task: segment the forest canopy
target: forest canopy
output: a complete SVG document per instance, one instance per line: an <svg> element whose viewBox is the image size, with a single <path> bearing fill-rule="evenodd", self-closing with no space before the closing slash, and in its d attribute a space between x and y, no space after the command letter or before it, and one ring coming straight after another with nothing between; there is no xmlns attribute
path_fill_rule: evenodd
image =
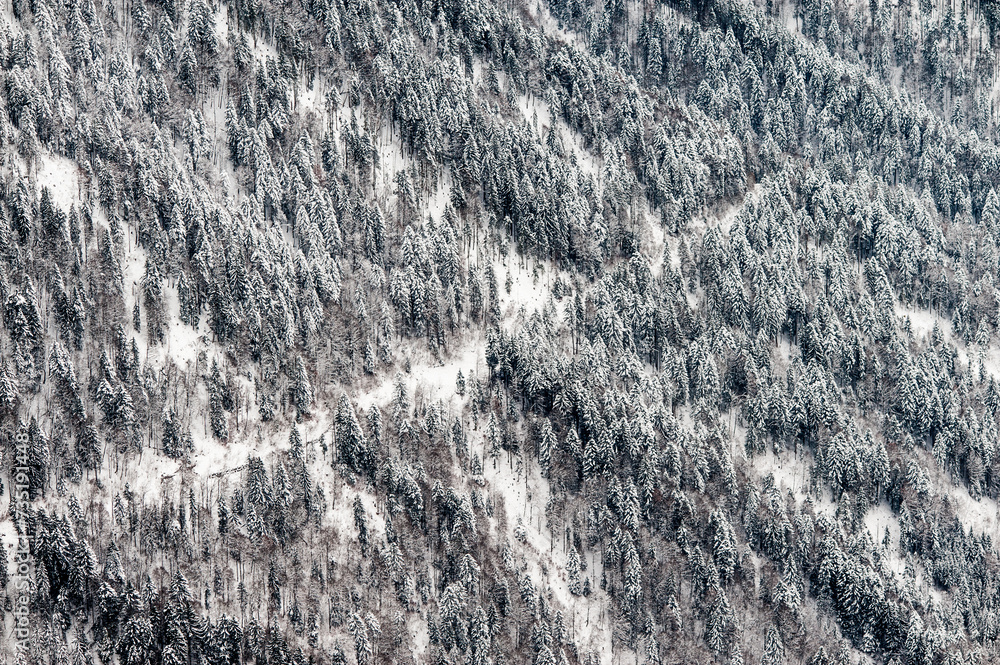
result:
<svg viewBox="0 0 1000 665"><path fill-rule="evenodd" d="M1000 147L997 140L998 2L765 1L481 0L128 0L15 0L0 11L0 503L0 661L22 665L273 665L742 663L821 665L995 663L1000 635L1000 452L997 448L1000 401Z"/></svg>

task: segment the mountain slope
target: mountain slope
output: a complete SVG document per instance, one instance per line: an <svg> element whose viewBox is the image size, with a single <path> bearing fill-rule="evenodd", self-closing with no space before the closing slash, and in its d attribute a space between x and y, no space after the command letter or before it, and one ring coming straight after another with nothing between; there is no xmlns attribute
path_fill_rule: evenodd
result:
<svg viewBox="0 0 1000 665"><path fill-rule="evenodd" d="M996 582L1000 459L997 450L1000 203L992 8L924 3L563 2L490 4L464 0L95 3L16 0L0 16L0 301L0 411L7 467L0 581L5 592L3 656L17 662L185 665L565 662L894 663L993 662L999 625Z"/></svg>

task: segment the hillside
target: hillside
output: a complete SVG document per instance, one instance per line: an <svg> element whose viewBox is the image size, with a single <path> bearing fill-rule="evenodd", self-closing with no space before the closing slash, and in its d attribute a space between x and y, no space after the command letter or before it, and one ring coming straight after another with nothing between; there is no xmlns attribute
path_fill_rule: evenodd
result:
<svg viewBox="0 0 1000 665"><path fill-rule="evenodd" d="M15 1L0 8L0 554L0 663L15 665L652 665L681 663L946 665L1000 661L1000 449L1000 140L1000 6L995 3L695 0L289 0Z"/></svg>

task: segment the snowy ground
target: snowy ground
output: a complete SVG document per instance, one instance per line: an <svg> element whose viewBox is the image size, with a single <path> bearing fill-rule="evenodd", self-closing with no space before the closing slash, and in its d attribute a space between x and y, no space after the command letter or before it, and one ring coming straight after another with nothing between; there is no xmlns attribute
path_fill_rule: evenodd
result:
<svg viewBox="0 0 1000 665"><path fill-rule="evenodd" d="M782 450L779 455L769 450L762 454L754 456L751 466L763 477L769 475L773 476L775 487L783 492L789 492L800 505L808 498L812 498L816 512L835 513L836 507L826 490L819 498L808 492L812 466L814 462L811 452L804 452L798 456L788 450Z"/></svg>
<svg viewBox="0 0 1000 665"><path fill-rule="evenodd" d="M926 343L930 341L935 324L937 325L946 341L953 343L950 321L928 310L917 309L896 304L896 316L900 319L908 319L915 339Z"/></svg>
<svg viewBox="0 0 1000 665"><path fill-rule="evenodd" d="M499 535L514 544L517 540L516 532L520 525L526 538L525 545L519 551L527 566L527 572L538 590L544 592L549 591L563 611L569 633L582 651L593 651L603 664L611 659L611 631L608 623L596 620L609 606L608 596L597 587L601 572L596 566L589 566L586 572L581 572L581 579L590 575L593 591L589 597L574 596L569 592L567 569L568 554L562 546L559 534L552 534L547 527L544 511L549 495L549 484L534 464L524 465L521 457L512 458L511 464L503 454L495 462L486 459L484 445L480 442L481 455L484 460L484 473L488 489L504 504L507 520L507 533Z"/></svg>
<svg viewBox="0 0 1000 665"><path fill-rule="evenodd" d="M43 187L49 187L54 204L67 213L72 205L79 207L80 199L80 190L79 171L75 162L67 158L44 153L39 159L39 164L37 178L37 187L40 193Z"/></svg>
<svg viewBox="0 0 1000 665"><path fill-rule="evenodd" d="M869 509L864 518L864 523L871 538L876 547L883 551L890 569L895 575L898 582L902 584L905 567L905 561L902 556L899 547L900 527L899 522L886 501L883 501ZM889 534L888 545L884 550L881 549L886 530Z"/></svg>

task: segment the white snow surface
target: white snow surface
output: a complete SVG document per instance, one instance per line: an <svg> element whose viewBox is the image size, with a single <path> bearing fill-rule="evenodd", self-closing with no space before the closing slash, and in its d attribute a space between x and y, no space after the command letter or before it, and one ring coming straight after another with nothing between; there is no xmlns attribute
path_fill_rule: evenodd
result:
<svg viewBox="0 0 1000 665"><path fill-rule="evenodd" d="M477 338L466 343L465 347L453 352L447 360L435 361L431 354L424 349L415 349L408 347L406 353L411 354L411 371L402 375L409 394L416 395L419 391L423 397L431 400L442 399L447 404L452 402L457 398L455 394L457 375L460 370L466 378L475 375L483 377L486 370L484 355L485 351L485 339L478 335ZM367 410L373 405L384 406L390 402L394 387L394 373L386 373L372 389L364 391L358 390L351 397L357 408Z"/></svg>
<svg viewBox="0 0 1000 665"><path fill-rule="evenodd" d="M900 527L899 522L888 503L883 500L877 505L870 508L864 517L864 523L872 541L886 559L889 568L895 575L898 582L902 583L905 567L905 561L899 548ZM882 551L882 542L887 529L889 533L889 541L887 547Z"/></svg>
<svg viewBox="0 0 1000 665"><path fill-rule="evenodd" d="M527 566L526 571L539 592L551 592L551 596L563 610L568 632L581 652L592 651L601 663L610 662L612 654L610 623L597 620L601 613L609 608L609 598L599 587L600 570L594 565L580 575L591 577L593 591L589 597L573 596L569 590L566 568L569 553L562 548L560 535L549 533L544 513L550 489L548 480L542 477L536 464L523 465L523 457L515 457L509 464L504 453L495 460L487 459L485 445L481 440L479 444L487 486L491 493L502 501L506 514L506 533L499 534L500 540L506 539L513 543L517 540L515 533L518 524L523 524L526 541L518 552Z"/></svg>
<svg viewBox="0 0 1000 665"><path fill-rule="evenodd" d="M75 162L67 158L46 153L40 157L37 178L37 186L39 194L43 187L48 187L53 201L64 212L68 212L71 206L75 205L79 207L80 195L79 170Z"/></svg>
<svg viewBox="0 0 1000 665"><path fill-rule="evenodd" d="M812 498L817 512L827 511L831 512L835 511L835 506L825 491L824 496L818 499L807 492L810 476L810 468L813 462L811 453L804 452L799 456L794 455L791 451L783 450L779 454L775 454L771 449L764 453L756 456L752 460L752 465L761 477L769 475L773 476L775 487L784 492L790 493L800 505L808 498Z"/></svg>

